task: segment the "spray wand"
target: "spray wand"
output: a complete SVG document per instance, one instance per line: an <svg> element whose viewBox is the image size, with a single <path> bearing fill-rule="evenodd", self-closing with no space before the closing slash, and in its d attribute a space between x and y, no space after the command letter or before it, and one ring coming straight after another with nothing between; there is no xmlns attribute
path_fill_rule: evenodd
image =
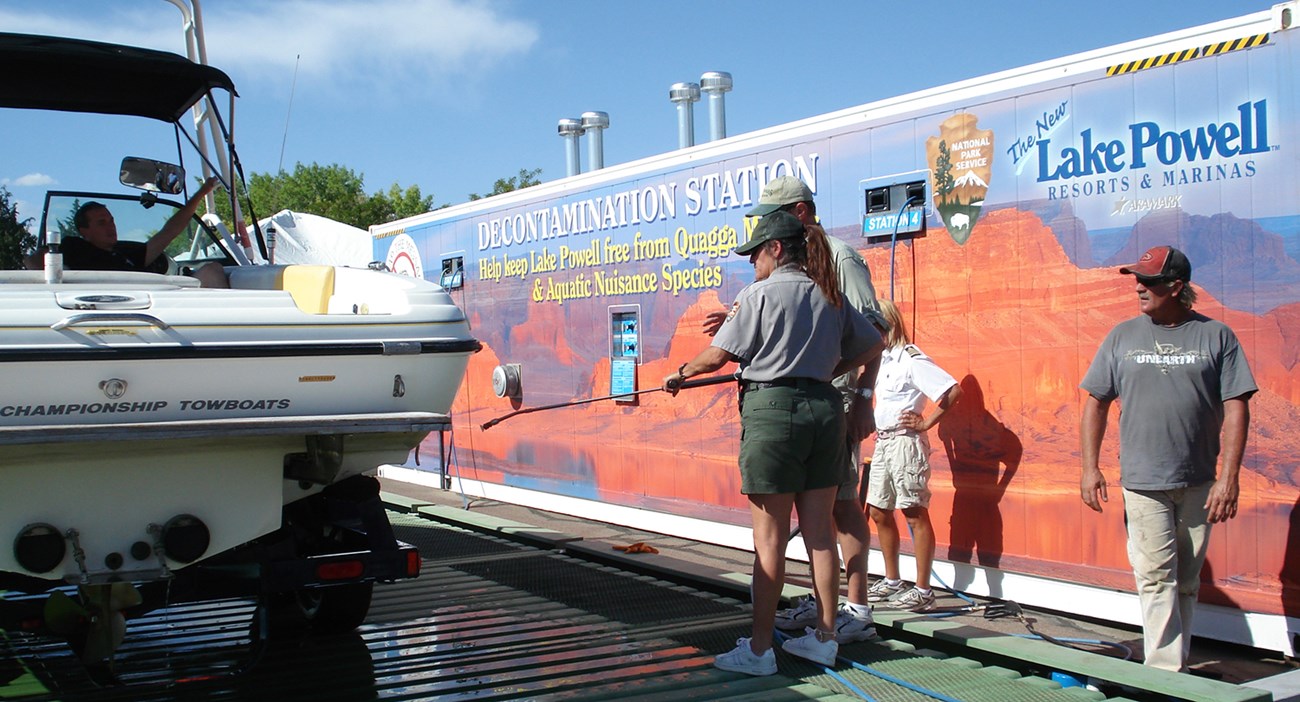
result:
<svg viewBox="0 0 1300 702"><path fill-rule="evenodd" d="M604 396L522 409L511 412L491 420L481 425L481 430L486 430L506 420L518 415L541 411L568 407L596 402L635 396L643 394L663 391L663 387L656 387L647 389ZM724 375L687 380L678 385L679 390L737 381L736 375Z"/></svg>

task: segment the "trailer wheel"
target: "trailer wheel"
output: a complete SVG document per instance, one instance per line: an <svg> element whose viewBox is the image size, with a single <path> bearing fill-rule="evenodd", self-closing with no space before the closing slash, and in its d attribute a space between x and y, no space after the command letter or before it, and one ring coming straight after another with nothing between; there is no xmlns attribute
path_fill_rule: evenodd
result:
<svg viewBox="0 0 1300 702"><path fill-rule="evenodd" d="M373 593L373 582L365 582L314 588L306 588L273 596L268 601L268 611L273 635L305 632L308 628L317 633L345 633L356 629L364 620L368 613Z"/></svg>

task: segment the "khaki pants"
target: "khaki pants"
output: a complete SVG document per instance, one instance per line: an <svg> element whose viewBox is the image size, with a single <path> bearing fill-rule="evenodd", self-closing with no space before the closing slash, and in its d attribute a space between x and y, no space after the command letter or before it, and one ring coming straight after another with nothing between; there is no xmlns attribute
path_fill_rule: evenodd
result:
<svg viewBox="0 0 1300 702"><path fill-rule="evenodd" d="M1145 665L1181 672L1186 670L1191 640L1192 620L1200 584L1200 572L1205 559L1210 529L1205 504L1212 482L1200 486L1162 491L1141 491L1123 490L1128 540L1128 555L1134 572L1143 620Z"/></svg>

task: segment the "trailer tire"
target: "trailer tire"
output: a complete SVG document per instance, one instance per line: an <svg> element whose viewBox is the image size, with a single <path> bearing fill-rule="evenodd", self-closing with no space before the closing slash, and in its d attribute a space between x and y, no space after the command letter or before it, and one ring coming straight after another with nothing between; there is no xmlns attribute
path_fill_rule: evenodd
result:
<svg viewBox="0 0 1300 702"><path fill-rule="evenodd" d="M303 633L309 629L316 633L334 634L350 632L362 624L369 611L373 592L373 581L323 587L307 588L274 596L269 601L269 614L273 635Z"/></svg>

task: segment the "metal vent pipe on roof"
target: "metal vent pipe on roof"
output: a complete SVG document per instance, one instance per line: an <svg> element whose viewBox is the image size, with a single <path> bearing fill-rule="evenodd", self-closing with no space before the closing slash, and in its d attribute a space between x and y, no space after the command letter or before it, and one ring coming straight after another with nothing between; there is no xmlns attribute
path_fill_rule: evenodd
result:
<svg viewBox="0 0 1300 702"><path fill-rule="evenodd" d="M578 138L585 132L581 120L576 118L561 118L558 123L558 134L565 140L566 156L566 176L573 176L580 173L580 155Z"/></svg>
<svg viewBox="0 0 1300 702"><path fill-rule="evenodd" d="M588 156L588 171L595 171L604 168L603 141L603 130L609 127L610 123L609 116L606 112L598 111L583 112L581 119L581 125L587 134Z"/></svg>
<svg viewBox="0 0 1300 702"><path fill-rule="evenodd" d="M710 122L710 140L714 141L726 138L726 127L724 94L732 90L733 82L731 75L726 72L711 71L703 74L700 80L700 90L708 95Z"/></svg>
<svg viewBox="0 0 1300 702"><path fill-rule="evenodd" d="M678 132L679 148L686 148L694 145L694 130L693 103L700 100L700 88L699 84L691 82L674 83L670 88L669 100L677 105L678 119Z"/></svg>

